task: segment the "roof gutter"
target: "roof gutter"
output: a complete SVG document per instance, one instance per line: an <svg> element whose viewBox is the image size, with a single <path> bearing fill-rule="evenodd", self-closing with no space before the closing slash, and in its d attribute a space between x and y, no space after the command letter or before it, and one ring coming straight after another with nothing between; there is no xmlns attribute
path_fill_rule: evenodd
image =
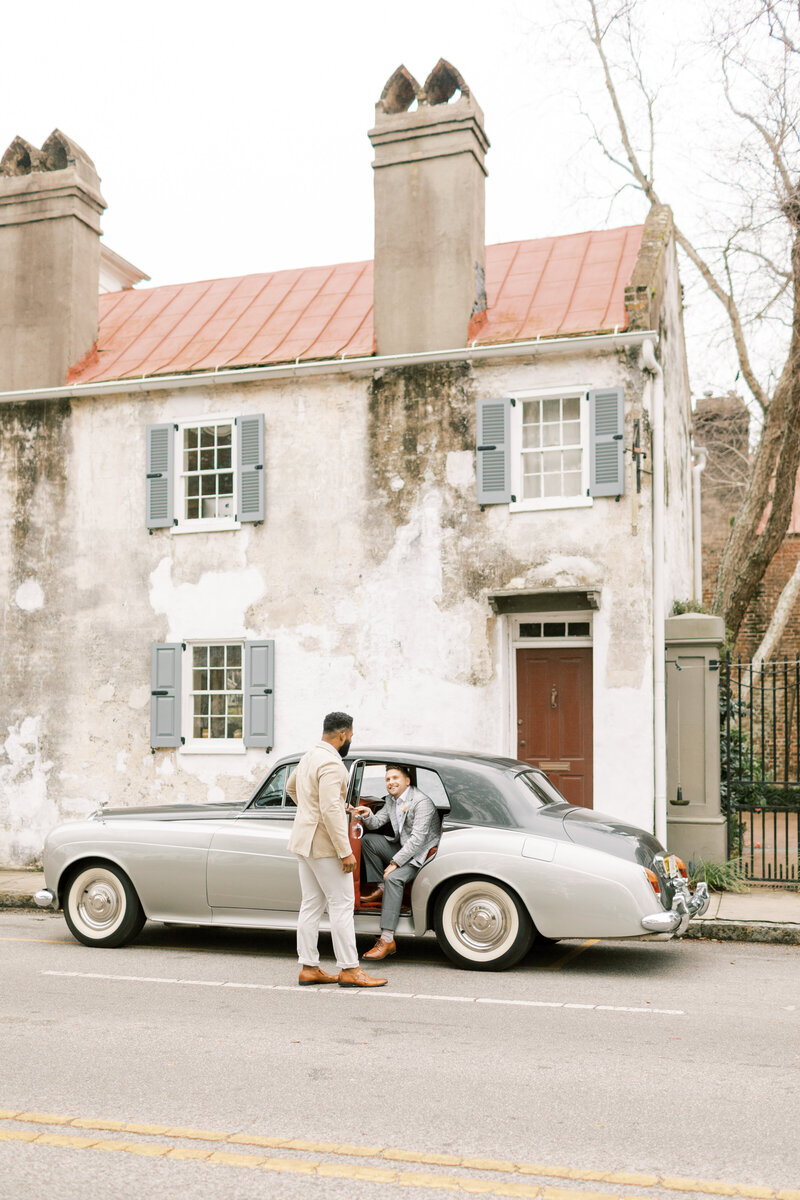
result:
<svg viewBox="0 0 800 1200"><path fill-rule="evenodd" d="M0 404L55 399L66 399L203 386L216 386L337 373L365 373L408 366L460 361L484 361L528 354L534 358L558 354L609 351L639 347L648 339L657 343L657 332L638 331L530 340L483 346L471 346L449 350L411 353L402 355L346 357L269 365L169 375L154 375L0 393Z"/></svg>

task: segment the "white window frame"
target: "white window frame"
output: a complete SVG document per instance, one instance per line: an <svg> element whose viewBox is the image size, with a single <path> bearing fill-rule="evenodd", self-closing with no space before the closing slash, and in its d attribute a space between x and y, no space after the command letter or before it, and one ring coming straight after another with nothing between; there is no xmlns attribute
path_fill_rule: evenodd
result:
<svg viewBox="0 0 800 1200"><path fill-rule="evenodd" d="M511 494L518 498L509 502L509 511L540 511L573 508L587 508L593 506L593 499L588 493L590 485L590 417L587 395L591 387L585 383L564 387L554 387L531 389L510 393L516 402L511 408L510 428L511 480ZM581 468L581 493L573 496L523 499L522 440L523 412L523 401L533 399L561 399L578 397L580 404L580 443L582 455Z"/></svg>
<svg viewBox="0 0 800 1200"><path fill-rule="evenodd" d="M182 705L181 720L182 728L187 731L184 743L180 748L180 753L187 754L244 755L247 751L244 741L244 726L246 698L245 659L245 637L204 637L185 641L185 650L182 655ZM227 738L223 739L197 738L193 736L194 723L193 704L193 651L195 646L210 646L237 645L241 647L242 659L242 738Z"/></svg>
<svg viewBox="0 0 800 1200"><path fill-rule="evenodd" d="M181 534L227 530L237 530L241 528L237 510L240 486L238 454L239 446L239 428L237 419L232 416L205 413L201 417L188 418L177 422L174 431L174 511L178 522L171 529L172 534ZM183 437L185 428L204 425L227 425L231 425L232 435L231 439L234 515L230 517L200 518L188 518L183 515L186 510Z"/></svg>

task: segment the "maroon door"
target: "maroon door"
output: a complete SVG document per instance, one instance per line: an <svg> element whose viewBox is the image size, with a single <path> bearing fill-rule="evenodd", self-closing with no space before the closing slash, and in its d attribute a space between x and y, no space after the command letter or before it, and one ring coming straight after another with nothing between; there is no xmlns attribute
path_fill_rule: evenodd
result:
<svg viewBox="0 0 800 1200"><path fill-rule="evenodd" d="M517 680L518 758L542 769L570 803L591 808L593 803L592 744L592 648L563 647L518 649L516 653Z"/></svg>

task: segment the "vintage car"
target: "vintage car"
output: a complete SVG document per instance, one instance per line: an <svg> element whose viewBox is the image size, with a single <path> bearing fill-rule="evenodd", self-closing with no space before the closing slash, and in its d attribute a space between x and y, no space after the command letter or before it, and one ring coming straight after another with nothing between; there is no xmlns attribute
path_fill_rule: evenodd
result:
<svg viewBox="0 0 800 1200"><path fill-rule="evenodd" d="M414 783L433 799L443 818L441 841L406 893L398 934L419 937L433 930L443 951L460 967L499 970L516 964L538 939L643 937L684 933L691 916L703 914L709 903L704 883L691 892L685 866L648 832L565 802L544 773L516 760L481 755L381 748L348 755L350 803L380 804L383 796L386 764L407 764ZM88 819L61 824L47 836L44 853L45 889L35 895L38 905L62 907L71 933L85 945L119 947L137 936L147 919L168 923L282 929L294 928L300 901L297 861L286 848L295 810L285 786L300 754L278 760L246 803L102 809ZM379 906L360 903L361 879L356 871L356 931L373 937L380 931ZM351 826L351 845L360 863L362 828L356 819Z"/></svg>

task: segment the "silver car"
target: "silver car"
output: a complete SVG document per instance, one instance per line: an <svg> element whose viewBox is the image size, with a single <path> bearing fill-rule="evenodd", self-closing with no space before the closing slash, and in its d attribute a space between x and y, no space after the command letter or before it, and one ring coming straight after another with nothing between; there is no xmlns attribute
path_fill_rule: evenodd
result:
<svg viewBox="0 0 800 1200"><path fill-rule="evenodd" d="M691 892L683 862L667 852L651 834L612 818L567 803L542 772L512 759L468 754L380 748L349 755L349 803L381 803L386 763L406 763L414 784L433 799L443 819L441 842L408 889L397 935L420 937L433 930L444 953L461 968L500 970L516 964L536 942L568 938L623 938L683 934L691 917L705 912L709 897L704 883ZM103 809L88 819L64 823L47 835L44 851L45 888L34 897L41 906L61 906L72 934L87 946L116 947L135 939L147 919L170 923L279 929L294 929L300 900L297 860L286 848L295 811L285 783L299 760L299 753L279 760L246 803ZM356 931L374 937L380 930L380 907L361 904L358 870L356 874ZM351 846L360 862L360 826L351 826Z"/></svg>

